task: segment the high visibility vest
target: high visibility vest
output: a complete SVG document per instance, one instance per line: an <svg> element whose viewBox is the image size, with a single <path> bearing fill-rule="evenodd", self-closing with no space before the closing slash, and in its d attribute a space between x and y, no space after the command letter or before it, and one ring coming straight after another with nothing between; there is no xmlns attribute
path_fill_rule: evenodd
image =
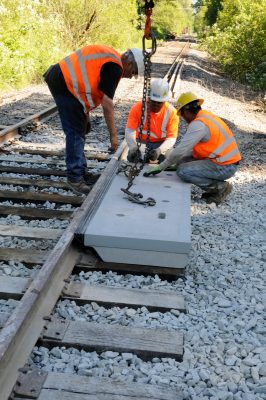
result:
<svg viewBox="0 0 266 400"><path fill-rule="evenodd" d="M88 45L74 52L60 61L59 64L61 69L68 89L80 102L83 106L85 111L95 108L101 103L104 93L97 88L100 80L100 70L103 65L108 62L114 62L122 67L121 56L117 51L109 47L102 45Z"/></svg>
<svg viewBox="0 0 266 400"><path fill-rule="evenodd" d="M174 107L169 103L165 102L160 112L156 113L150 112L150 142L161 142L168 138L173 138L177 137L178 130L179 118ZM142 102L140 101L133 105L130 111L127 122L127 131L129 132L136 133L136 137L139 139L140 135L139 131L140 129L142 106ZM145 108L144 123L141 139L142 143L147 141L147 104Z"/></svg>
<svg viewBox="0 0 266 400"><path fill-rule="evenodd" d="M194 121L200 121L206 125L209 129L210 134L210 138L208 142L200 142L194 146L193 151L193 157L197 159L204 159L208 158L212 161L216 163L221 165L232 164L237 162L242 159L235 139L231 131L224 121L210 112L204 110L200 110L197 115Z"/></svg>

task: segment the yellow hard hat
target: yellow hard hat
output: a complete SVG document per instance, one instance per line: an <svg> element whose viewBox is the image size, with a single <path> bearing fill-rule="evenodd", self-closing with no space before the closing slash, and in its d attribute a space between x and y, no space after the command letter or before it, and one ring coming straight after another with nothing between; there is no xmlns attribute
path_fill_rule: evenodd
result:
<svg viewBox="0 0 266 400"><path fill-rule="evenodd" d="M202 105L204 101L205 100L198 97L198 96L191 92L185 92L180 95L177 101L177 114L180 115L180 110L186 105L194 101L198 101L200 106L201 105Z"/></svg>

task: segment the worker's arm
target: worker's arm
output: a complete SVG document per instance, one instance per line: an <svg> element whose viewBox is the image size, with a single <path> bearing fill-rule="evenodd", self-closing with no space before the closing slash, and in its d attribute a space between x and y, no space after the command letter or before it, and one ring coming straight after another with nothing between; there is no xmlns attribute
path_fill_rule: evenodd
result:
<svg viewBox="0 0 266 400"><path fill-rule="evenodd" d="M150 175L154 175L158 174L162 171L168 167L173 164L178 164L184 157L191 156L194 146L201 141L208 141L210 137L209 128L200 121L193 121L189 126L184 136L175 148L168 154L166 158L162 163L155 166L147 170L144 174L144 176L149 177Z"/></svg>
<svg viewBox="0 0 266 400"><path fill-rule="evenodd" d="M113 100L108 97L108 96L104 95L102 101L101 105L102 105L104 116L106 122L110 137L111 146L113 150L116 150L118 146L118 141L117 132L116 128L115 123L114 109Z"/></svg>
<svg viewBox="0 0 266 400"><path fill-rule="evenodd" d="M192 155L193 147L198 143L202 141L209 141L210 135L208 127L200 121L192 121L189 125L187 130L184 136L178 144L172 150L167 156L167 157L160 165L161 169L163 170L173 164L178 164L184 158Z"/></svg>
<svg viewBox="0 0 266 400"><path fill-rule="evenodd" d="M179 118L176 113L176 111L173 107L173 109L169 117L169 119L166 128L166 137L165 139L157 150L159 153L157 158L161 155L159 154L165 155L175 144L177 137L178 134Z"/></svg>
<svg viewBox="0 0 266 400"><path fill-rule="evenodd" d="M162 143L159 148L160 149L160 153L164 155L165 155L167 151L171 149L174 145L176 141L176 137L170 137L172 138L165 139Z"/></svg>
<svg viewBox="0 0 266 400"><path fill-rule="evenodd" d="M136 136L136 130L126 127L125 132L125 138L128 146L131 151L137 147Z"/></svg>
<svg viewBox="0 0 266 400"><path fill-rule="evenodd" d="M122 75L122 68L117 64L112 62L108 62L102 66L100 73L100 79L98 87L103 93L103 96L101 104L102 106L105 119L109 132L110 136L111 146L113 150L116 150L118 146L118 141L117 132L115 124L114 107L113 102L113 98L119 81Z"/></svg>

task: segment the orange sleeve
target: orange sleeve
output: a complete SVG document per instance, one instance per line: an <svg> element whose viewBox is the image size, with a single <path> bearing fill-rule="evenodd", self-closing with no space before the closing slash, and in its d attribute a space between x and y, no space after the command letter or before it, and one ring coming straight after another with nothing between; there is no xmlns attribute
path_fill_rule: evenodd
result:
<svg viewBox="0 0 266 400"><path fill-rule="evenodd" d="M176 110L173 110L170 115L167 125L166 130L166 138L168 138L177 137L178 135L179 120L179 116L177 115Z"/></svg>
<svg viewBox="0 0 266 400"><path fill-rule="evenodd" d="M126 127L130 129L137 130L138 126L139 128L141 117L141 109L142 103L140 102L138 102L132 106L128 116L127 124Z"/></svg>

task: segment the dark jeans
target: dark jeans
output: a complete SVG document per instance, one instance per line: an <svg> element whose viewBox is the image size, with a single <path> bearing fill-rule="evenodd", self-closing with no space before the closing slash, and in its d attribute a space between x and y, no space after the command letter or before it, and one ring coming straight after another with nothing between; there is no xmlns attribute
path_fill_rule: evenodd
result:
<svg viewBox="0 0 266 400"><path fill-rule="evenodd" d="M87 128L87 117L81 104L71 93L63 94L59 93L55 90L52 82L49 82L49 75L45 77L46 81L57 106L62 126L65 136L66 143L65 148L65 157L67 172L67 178L71 181L76 182L82 180L87 168L87 164L84 152L85 140L85 136Z"/></svg>

